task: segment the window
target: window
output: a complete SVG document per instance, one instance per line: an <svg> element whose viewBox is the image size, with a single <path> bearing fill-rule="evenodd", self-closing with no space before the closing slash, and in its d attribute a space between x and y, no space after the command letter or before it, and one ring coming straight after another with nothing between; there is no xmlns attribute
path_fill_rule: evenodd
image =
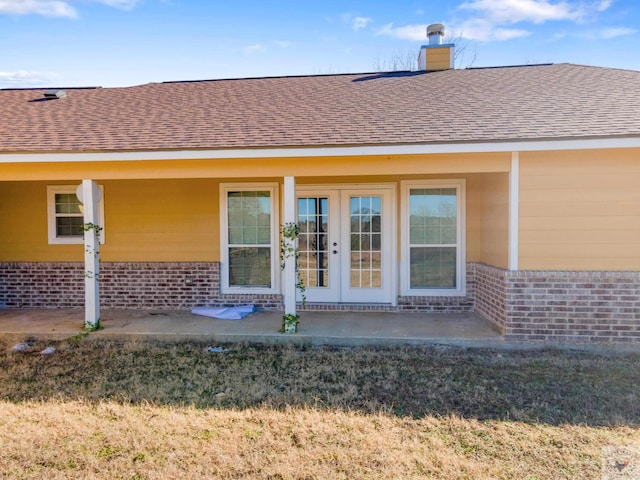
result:
<svg viewBox="0 0 640 480"><path fill-rule="evenodd" d="M465 291L464 279L465 265L464 241L465 237L464 200L464 180L447 181L441 180L403 182L403 240L402 291L404 295L464 295Z"/></svg>
<svg viewBox="0 0 640 480"><path fill-rule="evenodd" d="M48 215L48 234L49 244L82 244L84 240L84 216L82 206L76 195L77 186L47 186L47 193ZM103 199L99 203L100 226L104 226L104 220ZM104 230L102 230L100 236L100 243L104 243Z"/></svg>
<svg viewBox="0 0 640 480"><path fill-rule="evenodd" d="M277 184L238 185L226 184L221 185L221 246L222 270L221 275L223 292L269 293L278 291L278 259Z"/></svg>

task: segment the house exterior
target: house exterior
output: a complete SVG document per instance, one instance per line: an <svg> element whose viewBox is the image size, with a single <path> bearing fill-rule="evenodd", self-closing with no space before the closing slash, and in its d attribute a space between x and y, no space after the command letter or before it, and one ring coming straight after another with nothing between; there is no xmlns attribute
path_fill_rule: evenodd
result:
<svg viewBox="0 0 640 480"><path fill-rule="evenodd" d="M640 72L567 64L558 64L458 70L451 68L451 45L432 44L420 52L424 71L156 83L126 88L75 88L46 92L42 89L0 90L0 308L67 308L85 305L85 252L83 226L91 217L100 228L100 305L115 308L189 309L197 306L247 304L276 310L293 301L296 276L280 270L280 225L293 222L299 226L300 275L306 287L306 304L297 309L433 312L479 312L497 326L508 340L640 342ZM80 185L91 214L84 212L76 194Z"/></svg>

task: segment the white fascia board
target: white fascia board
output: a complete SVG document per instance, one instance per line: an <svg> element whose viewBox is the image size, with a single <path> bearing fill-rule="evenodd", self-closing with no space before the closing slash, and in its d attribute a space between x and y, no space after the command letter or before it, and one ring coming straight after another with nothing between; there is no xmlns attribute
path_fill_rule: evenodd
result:
<svg viewBox="0 0 640 480"><path fill-rule="evenodd" d="M61 163L84 162L183 160L255 158L288 158L381 155L439 154L542 151L557 150L583 150L617 148L640 148L640 137L622 138L559 140L508 142L458 143L373 146L264 148L256 149L183 150L161 151L138 151L94 153L20 153L0 154L0 163Z"/></svg>

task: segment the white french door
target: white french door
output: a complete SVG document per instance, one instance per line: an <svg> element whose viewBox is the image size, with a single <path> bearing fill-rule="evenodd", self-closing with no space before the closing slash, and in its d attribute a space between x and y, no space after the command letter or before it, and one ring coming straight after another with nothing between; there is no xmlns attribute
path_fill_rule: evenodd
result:
<svg viewBox="0 0 640 480"><path fill-rule="evenodd" d="M297 221L300 227L299 244L300 257L299 262L301 278L305 286L305 294L308 302L347 303L393 303L395 299L395 244L394 191L393 186L346 186L342 187L326 186L305 187L297 189Z"/></svg>

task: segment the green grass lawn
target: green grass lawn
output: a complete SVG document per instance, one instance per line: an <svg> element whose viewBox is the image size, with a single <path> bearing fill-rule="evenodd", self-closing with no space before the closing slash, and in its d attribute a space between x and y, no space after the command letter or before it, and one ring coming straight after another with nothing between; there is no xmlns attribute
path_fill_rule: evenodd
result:
<svg viewBox="0 0 640 480"><path fill-rule="evenodd" d="M0 478L383 478L601 478L602 448L629 446L640 449L640 355L549 350L517 351L439 347L355 348L230 345L227 353L210 353L200 343L113 342L88 338L46 343L35 341L29 353L12 352L12 342L4 341L0 353ZM57 347L51 356L38 353L48 344Z"/></svg>

